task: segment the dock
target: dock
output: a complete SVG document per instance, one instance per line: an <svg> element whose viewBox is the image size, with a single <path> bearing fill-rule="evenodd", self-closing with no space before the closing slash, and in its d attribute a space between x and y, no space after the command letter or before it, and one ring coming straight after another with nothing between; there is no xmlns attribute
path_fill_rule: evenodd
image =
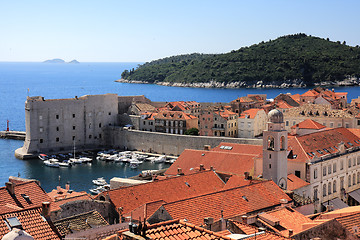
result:
<svg viewBox="0 0 360 240"><path fill-rule="evenodd" d="M26 132L20 131L0 131L0 138L10 139L21 140L25 140Z"/></svg>

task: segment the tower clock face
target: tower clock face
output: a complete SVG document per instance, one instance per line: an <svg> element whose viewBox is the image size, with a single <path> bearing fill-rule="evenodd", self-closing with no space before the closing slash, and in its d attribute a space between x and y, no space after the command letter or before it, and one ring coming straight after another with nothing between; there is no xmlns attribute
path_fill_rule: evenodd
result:
<svg viewBox="0 0 360 240"><path fill-rule="evenodd" d="M278 186L283 189L286 189L286 180L283 178L281 178L278 182Z"/></svg>

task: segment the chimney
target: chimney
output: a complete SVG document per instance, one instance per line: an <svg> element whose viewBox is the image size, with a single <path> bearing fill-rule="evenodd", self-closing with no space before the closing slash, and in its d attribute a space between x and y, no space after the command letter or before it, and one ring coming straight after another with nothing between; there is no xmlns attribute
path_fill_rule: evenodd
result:
<svg viewBox="0 0 360 240"><path fill-rule="evenodd" d="M243 215L242 217L241 215L242 221L244 224L247 224L248 221L247 220L248 217L245 215Z"/></svg>
<svg viewBox="0 0 360 240"><path fill-rule="evenodd" d="M46 218L50 216L50 202L42 202L42 215Z"/></svg>
<svg viewBox="0 0 360 240"><path fill-rule="evenodd" d="M184 175L184 173L183 173L181 168L178 168L177 170L177 174L180 175Z"/></svg>
<svg viewBox="0 0 360 240"><path fill-rule="evenodd" d="M244 172L245 178L245 180L249 180L249 172Z"/></svg>
<svg viewBox="0 0 360 240"><path fill-rule="evenodd" d="M205 168L203 164L200 164L200 168L199 171L205 171Z"/></svg>
<svg viewBox="0 0 360 240"><path fill-rule="evenodd" d="M289 237L291 237L293 234L293 230L292 229L288 229L289 233Z"/></svg>
<svg viewBox="0 0 360 240"><path fill-rule="evenodd" d="M213 171L215 170L213 166L210 166L210 170Z"/></svg>
<svg viewBox="0 0 360 240"><path fill-rule="evenodd" d="M6 187L6 188L10 194L15 194L15 188L14 190L15 184L11 182L7 182L5 183Z"/></svg>
<svg viewBox="0 0 360 240"><path fill-rule="evenodd" d="M281 207L285 207L288 202L288 200L286 199L280 199L280 201Z"/></svg>
<svg viewBox="0 0 360 240"><path fill-rule="evenodd" d="M67 182L65 186L66 191L69 191L70 189L70 182Z"/></svg>
<svg viewBox="0 0 360 240"><path fill-rule="evenodd" d="M210 151L211 146L209 145L204 145L204 150L206 151Z"/></svg>

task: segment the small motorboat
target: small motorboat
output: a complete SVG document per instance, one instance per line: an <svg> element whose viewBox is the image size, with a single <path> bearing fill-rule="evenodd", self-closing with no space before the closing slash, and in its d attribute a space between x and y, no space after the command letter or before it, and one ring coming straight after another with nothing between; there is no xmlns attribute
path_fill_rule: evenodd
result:
<svg viewBox="0 0 360 240"><path fill-rule="evenodd" d="M166 156L165 155L157 157L150 161L153 163L162 163L166 161Z"/></svg>
<svg viewBox="0 0 360 240"><path fill-rule="evenodd" d="M99 177L101 178L98 178L94 180L92 180L93 184L101 186L108 184L107 183L103 177Z"/></svg>
<svg viewBox="0 0 360 240"><path fill-rule="evenodd" d="M71 161L73 163L78 164L82 164L83 162L81 159L71 158L68 160Z"/></svg>
<svg viewBox="0 0 360 240"><path fill-rule="evenodd" d="M39 154L39 156L38 156L40 160L44 161L47 160L48 160L48 156L45 154Z"/></svg>
<svg viewBox="0 0 360 240"><path fill-rule="evenodd" d="M46 160L44 161L44 165L51 167L55 167L58 168L59 166L59 161L56 159L52 158L48 160Z"/></svg>
<svg viewBox="0 0 360 240"><path fill-rule="evenodd" d="M79 159L84 163L91 163L92 162L92 158L86 157L80 157Z"/></svg>
<svg viewBox="0 0 360 240"><path fill-rule="evenodd" d="M71 167L72 166L70 162L66 160L63 161L58 163L59 165L59 167Z"/></svg>

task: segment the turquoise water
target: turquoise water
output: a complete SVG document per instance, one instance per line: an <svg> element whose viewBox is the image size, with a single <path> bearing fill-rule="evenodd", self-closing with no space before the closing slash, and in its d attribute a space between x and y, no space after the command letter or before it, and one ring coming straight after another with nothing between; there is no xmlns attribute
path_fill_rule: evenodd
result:
<svg viewBox="0 0 360 240"><path fill-rule="evenodd" d="M6 119L10 120L10 129L25 131L24 104L27 96L42 96L46 99L61 98L67 98L89 94L96 94L115 93L119 95L144 95L153 101L194 100L200 102L228 102L240 96L244 96L250 93L258 93L267 94L269 98L273 98L280 93L303 93L307 89L214 89L182 88L153 85L117 83L113 81L119 79L122 71L136 67L138 63L91 63L69 64L21 63L12 63L0 62L0 130L6 130ZM68 169L50 168L43 166L39 160L24 161L14 158L14 150L22 146L22 141L0 139L0 186L4 184L10 175L39 179L46 192L55 188L59 181L63 185L69 180L73 190L87 190L92 187L91 180L103 176L108 180L114 176L125 177L136 175L143 169L153 169L165 167L152 164L142 165L137 171L116 163L95 162L91 165L81 165ZM336 91L349 91L349 98L356 98L360 93L360 87L347 87L345 88L336 88Z"/></svg>

